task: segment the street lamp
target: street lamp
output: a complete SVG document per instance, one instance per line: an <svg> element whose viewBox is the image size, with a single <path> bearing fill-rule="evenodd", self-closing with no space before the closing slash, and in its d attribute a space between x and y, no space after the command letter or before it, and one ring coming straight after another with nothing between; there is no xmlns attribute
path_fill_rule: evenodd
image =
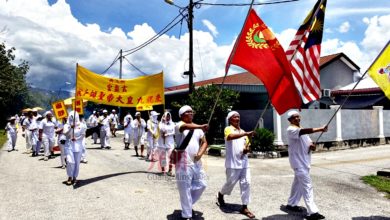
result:
<svg viewBox="0 0 390 220"><path fill-rule="evenodd" d="M173 0L163 0L167 3L176 7L180 8L182 14L182 10L188 10L188 16L187 21L189 32L189 70L184 73L184 75L188 75L189 77L189 94L191 94L192 93L194 88L193 83L193 77L194 73L193 68L193 9L194 7L198 7L200 6L199 2L203 1L202 0L196 1L198 2L193 2L193 0L189 0L189 5L186 7L181 7L177 5L175 5Z"/></svg>

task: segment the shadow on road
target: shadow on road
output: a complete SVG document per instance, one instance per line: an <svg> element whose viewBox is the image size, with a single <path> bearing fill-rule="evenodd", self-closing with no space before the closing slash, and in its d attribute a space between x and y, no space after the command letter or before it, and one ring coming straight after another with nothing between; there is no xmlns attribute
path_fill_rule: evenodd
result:
<svg viewBox="0 0 390 220"><path fill-rule="evenodd" d="M285 205L281 205L280 208L280 210L288 214L286 215L274 215L263 218L263 220L271 220L276 219L274 220L281 219L286 219L297 220L301 220L305 219L306 213L307 215L307 209L304 207L299 207L303 209L303 211L301 212L297 212L288 210Z"/></svg>
<svg viewBox="0 0 390 220"><path fill-rule="evenodd" d="M238 204L225 203L225 205L223 206L221 206L217 204L217 205L220 209L223 212L227 214L238 214L244 216L242 217L246 217L244 215L240 213L241 208L242 210L242 205ZM256 213L252 213L255 215L256 215ZM246 219L250 219L248 218L243 218ZM256 219L258 218L254 218L252 219Z"/></svg>
<svg viewBox="0 0 390 220"><path fill-rule="evenodd" d="M139 171L132 171L128 172L124 172L111 174L95 177L87 179L79 179L76 185L73 186L74 189L76 189L90 184L93 183L106 179L118 176L130 174L135 174L139 173L152 174L158 175L161 174L157 172Z"/></svg>
<svg viewBox="0 0 390 220"><path fill-rule="evenodd" d="M276 214L278 215L274 215L262 218L262 220L302 220L305 218L301 216L295 216L288 214Z"/></svg>
<svg viewBox="0 0 390 220"><path fill-rule="evenodd" d="M366 217L353 217L352 220L390 220L390 217L378 216L370 216Z"/></svg>
<svg viewBox="0 0 390 220"><path fill-rule="evenodd" d="M178 220L182 219L181 216L181 210L174 210L173 214L167 215L167 220ZM193 214L192 219L195 220L204 220L205 218L203 217L203 213L198 211L194 211Z"/></svg>

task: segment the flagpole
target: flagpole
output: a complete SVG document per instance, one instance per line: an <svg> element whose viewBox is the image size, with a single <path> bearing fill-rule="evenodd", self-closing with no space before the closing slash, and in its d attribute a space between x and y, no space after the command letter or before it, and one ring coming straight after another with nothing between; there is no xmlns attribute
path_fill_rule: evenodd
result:
<svg viewBox="0 0 390 220"><path fill-rule="evenodd" d="M208 122L209 125L210 123L215 110L216 106L218 102L223 89L224 84L233 58L235 53L237 49L238 43L236 39L236 41L235 44L234 44L232 52L230 56L229 57L227 65L225 72L218 95L211 112ZM240 39L241 36L245 25L249 16L250 10L251 10L254 3L254 0L251 0L251 3L243 25L239 35L238 36L237 40L238 39Z"/></svg>
<svg viewBox="0 0 390 220"><path fill-rule="evenodd" d="M73 129L72 136L73 138L71 139L74 139L75 128L75 124L76 118L75 120L76 114L76 109L77 93L77 89L78 73L78 63L76 63L76 78L75 82L76 80L75 93L75 97L73 109L74 113L73 118Z"/></svg>
<svg viewBox="0 0 390 220"><path fill-rule="evenodd" d="M377 60L383 53L385 49L386 49L390 42L389 40L386 45L381 51L378 56L377 56L369 67L354 86L349 92L348 95L341 105L340 105L330 119L326 125L327 126L329 125L337 113L344 105L351 95L353 91L354 91L357 86L368 72L368 71L374 64ZM315 142L316 143L318 143L319 139L321 138L324 131L322 131L319 136ZM309 152L310 154L310 149Z"/></svg>

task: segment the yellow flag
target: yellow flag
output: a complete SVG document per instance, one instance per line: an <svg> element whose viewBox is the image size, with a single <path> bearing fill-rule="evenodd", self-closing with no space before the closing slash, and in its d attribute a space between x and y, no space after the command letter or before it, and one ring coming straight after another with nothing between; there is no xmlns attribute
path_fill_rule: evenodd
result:
<svg viewBox="0 0 390 220"><path fill-rule="evenodd" d="M64 101L58 101L53 103L52 102L52 107L56 118L59 119L60 119L68 117L68 115L65 104L64 105Z"/></svg>
<svg viewBox="0 0 390 220"><path fill-rule="evenodd" d="M83 115L84 114L83 110L84 108L82 99L72 99L72 109L75 110L76 110L76 111L79 115Z"/></svg>
<svg viewBox="0 0 390 220"><path fill-rule="evenodd" d="M95 73L77 64L77 72L76 95L77 99L84 99L102 104L125 107L148 106L164 104L164 91L163 74L162 72L157 74L139 77L132 79L122 79L106 77Z"/></svg>
<svg viewBox="0 0 390 220"><path fill-rule="evenodd" d="M368 72L371 77L381 89L384 93L386 97L390 99L390 46L389 41L386 46L381 53L368 70Z"/></svg>

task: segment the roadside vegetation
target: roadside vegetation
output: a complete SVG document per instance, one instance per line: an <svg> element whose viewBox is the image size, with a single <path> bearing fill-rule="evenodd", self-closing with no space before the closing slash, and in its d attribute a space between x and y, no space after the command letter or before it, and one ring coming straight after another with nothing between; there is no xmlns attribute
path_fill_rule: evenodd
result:
<svg viewBox="0 0 390 220"><path fill-rule="evenodd" d="M374 187L379 191L387 193L386 194L386 198L390 199L390 178L379 176L373 175L369 175L371 176L366 176L362 177L362 179L365 183L370 185Z"/></svg>
<svg viewBox="0 0 390 220"><path fill-rule="evenodd" d="M4 129L0 129L0 148L1 150L4 144L5 144L7 140L7 136L5 135L4 134Z"/></svg>

